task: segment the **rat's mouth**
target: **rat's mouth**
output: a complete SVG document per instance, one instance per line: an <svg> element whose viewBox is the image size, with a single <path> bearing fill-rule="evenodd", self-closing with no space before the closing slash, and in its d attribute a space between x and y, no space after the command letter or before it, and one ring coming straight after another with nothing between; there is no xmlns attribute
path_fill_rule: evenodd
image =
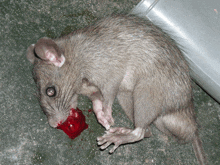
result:
<svg viewBox="0 0 220 165"><path fill-rule="evenodd" d="M80 135L83 130L88 128L88 126L85 122L85 117L82 112L82 111L77 108L75 109L73 108L72 107L69 115L66 120L67 121L62 122L62 121L57 125L57 129L61 129L62 130L72 139L73 139Z"/></svg>

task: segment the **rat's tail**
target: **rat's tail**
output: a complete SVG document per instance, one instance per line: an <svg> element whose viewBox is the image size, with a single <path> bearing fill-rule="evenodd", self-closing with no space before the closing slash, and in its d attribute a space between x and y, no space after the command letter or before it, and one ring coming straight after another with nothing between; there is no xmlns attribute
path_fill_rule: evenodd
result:
<svg viewBox="0 0 220 165"><path fill-rule="evenodd" d="M203 149L201 140L197 132L196 135L192 142L195 154L199 163L202 165L208 165L207 159L206 158L205 153Z"/></svg>

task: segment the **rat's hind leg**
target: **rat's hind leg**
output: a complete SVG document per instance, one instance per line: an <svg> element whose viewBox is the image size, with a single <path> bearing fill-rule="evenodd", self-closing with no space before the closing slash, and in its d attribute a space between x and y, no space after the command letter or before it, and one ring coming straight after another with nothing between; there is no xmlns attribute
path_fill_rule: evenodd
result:
<svg viewBox="0 0 220 165"><path fill-rule="evenodd" d="M203 165L207 164L207 162L205 154L203 149L201 140L199 137L198 133L197 126L194 115L192 111L192 107L190 107L181 111L177 111L173 113L163 116L160 117L155 120L154 123L158 129L168 135L173 135L178 138L178 140L182 141L189 142L191 141L193 145L194 151L198 161Z"/></svg>
<svg viewBox="0 0 220 165"><path fill-rule="evenodd" d="M134 114L133 110L134 106L133 105L132 93L130 92L119 92L117 95L118 101L124 111L128 117L132 122L133 124L134 122L134 117L133 112Z"/></svg>
<svg viewBox="0 0 220 165"><path fill-rule="evenodd" d="M119 103L124 111L128 117L132 122L133 124L134 122L134 106L132 92L119 92L117 96ZM146 128L144 137L150 137L152 135L150 127Z"/></svg>
<svg viewBox="0 0 220 165"><path fill-rule="evenodd" d="M154 120L155 120L158 115L159 111L155 108L153 103L155 103L153 99L155 98L150 96L151 93L147 89L146 85L140 84L138 85L137 85L135 90L133 91L134 109L134 113L133 111L134 116L133 119L135 127L135 129L134 130L125 128L123 127L116 128L112 128L108 131L106 131L106 134L101 137L97 137L98 145L101 145L101 149L103 149L107 148L110 144L114 143L114 147L110 150L110 153L114 152L114 151L118 146L122 144L131 143L139 141L143 139L145 135L145 131ZM140 88L139 89L139 85L142 87ZM121 106L124 107L124 105Z"/></svg>
<svg viewBox="0 0 220 165"><path fill-rule="evenodd" d="M157 118L154 122L154 123L158 129L168 135L173 135L181 141L190 141L194 138L195 134L196 131L197 133L197 125L193 116L189 116L189 114L180 111L176 111L176 112L171 113L164 116L161 116Z"/></svg>

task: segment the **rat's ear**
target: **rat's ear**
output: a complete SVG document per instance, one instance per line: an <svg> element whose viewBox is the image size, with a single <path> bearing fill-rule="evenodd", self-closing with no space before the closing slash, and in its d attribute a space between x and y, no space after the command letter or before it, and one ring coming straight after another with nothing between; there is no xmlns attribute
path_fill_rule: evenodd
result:
<svg viewBox="0 0 220 165"><path fill-rule="evenodd" d="M28 47L26 56L29 61L33 64L36 57L35 56L34 52L35 44L33 44Z"/></svg>
<svg viewBox="0 0 220 165"><path fill-rule="evenodd" d="M35 45L31 45L28 49L27 58L33 63L36 57L33 55L35 55L34 53L41 59L49 63L51 63L55 65L56 66L60 67L64 64L65 60L65 58L61 52L57 44L51 39L45 37L40 39L39 39L37 43Z"/></svg>

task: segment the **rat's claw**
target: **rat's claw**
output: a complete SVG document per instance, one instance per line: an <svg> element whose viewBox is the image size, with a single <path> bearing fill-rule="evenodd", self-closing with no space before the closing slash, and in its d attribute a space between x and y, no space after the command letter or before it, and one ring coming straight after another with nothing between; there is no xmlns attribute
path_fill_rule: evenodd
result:
<svg viewBox="0 0 220 165"><path fill-rule="evenodd" d="M97 144L100 145L101 145L107 142L106 140L102 140L102 137L98 137L97 140Z"/></svg>
<svg viewBox="0 0 220 165"><path fill-rule="evenodd" d="M120 146L118 145L114 145L114 147L108 152L111 154Z"/></svg>
<svg viewBox="0 0 220 165"><path fill-rule="evenodd" d="M119 140L116 136L115 137L113 132L113 134L108 131L105 131L106 134L102 135L104 136L98 137L97 138L97 144L101 146L100 149L104 150L105 149L111 145L113 143L114 143L114 147L109 151L109 153L113 153L118 147L120 144L120 138Z"/></svg>
<svg viewBox="0 0 220 165"><path fill-rule="evenodd" d="M111 146L111 142L107 142L99 148L103 149L102 150L106 149L110 144Z"/></svg>
<svg viewBox="0 0 220 165"><path fill-rule="evenodd" d="M98 140L97 144L101 146L100 149L104 150L105 149L113 143L115 142L109 141L104 137L108 136L108 130L107 132L106 130L107 134L104 135L101 137L97 137L97 142ZM110 155L112 153L118 148L119 144L115 144L113 148L109 151Z"/></svg>

